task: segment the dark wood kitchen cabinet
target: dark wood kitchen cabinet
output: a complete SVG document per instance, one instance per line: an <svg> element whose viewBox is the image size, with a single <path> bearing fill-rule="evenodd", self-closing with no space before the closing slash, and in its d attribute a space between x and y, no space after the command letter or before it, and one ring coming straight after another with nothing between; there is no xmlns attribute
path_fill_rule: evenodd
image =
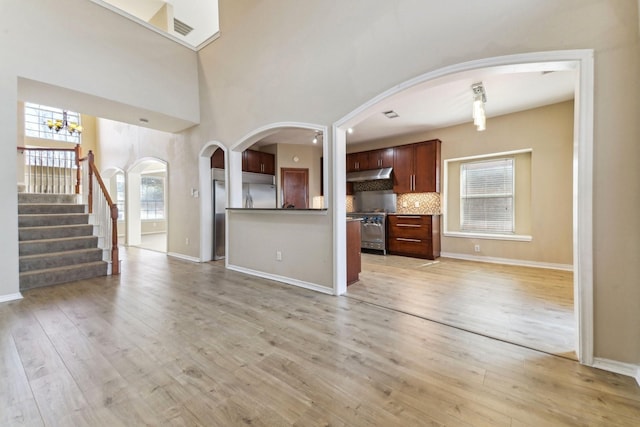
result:
<svg viewBox="0 0 640 427"><path fill-rule="evenodd" d="M390 254L422 258L433 260L440 256L440 215L394 215L387 216L389 225L388 232L388 246Z"/></svg>
<svg viewBox="0 0 640 427"><path fill-rule="evenodd" d="M219 149L216 149L211 157L211 168L225 169L225 164L224 150L221 148L217 148Z"/></svg>
<svg viewBox="0 0 640 427"><path fill-rule="evenodd" d="M369 169L369 159L368 152L359 152L355 153L350 153L346 155L346 172L353 172L358 171L365 170Z"/></svg>
<svg viewBox="0 0 640 427"><path fill-rule="evenodd" d="M369 169L375 169L382 168L393 167L394 157L394 148L387 148L374 150L368 152L368 165Z"/></svg>
<svg viewBox="0 0 640 427"><path fill-rule="evenodd" d="M425 192L440 192L440 177L441 141L436 139L428 141L395 147L393 164L394 172L394 193L400 193Z"/></svg>
<svg viewBox="0 0 640 427"><path fill-rule="evenodd" d="M254 150L248 150L243 151L242 170L248 172L259 173L271 175L275 175L275 157L273 154Z"/></svg>

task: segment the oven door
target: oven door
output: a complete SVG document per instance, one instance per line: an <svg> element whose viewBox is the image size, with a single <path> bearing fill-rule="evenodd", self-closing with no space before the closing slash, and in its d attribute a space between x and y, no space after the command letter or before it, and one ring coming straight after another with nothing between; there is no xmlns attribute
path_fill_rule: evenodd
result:
<svg viewBox="0 0 640 427"><path fill-rule="evenodd" d="M369 249L385 250L385 230L384 223L368 222L361 222L361 247Z"/></svg>

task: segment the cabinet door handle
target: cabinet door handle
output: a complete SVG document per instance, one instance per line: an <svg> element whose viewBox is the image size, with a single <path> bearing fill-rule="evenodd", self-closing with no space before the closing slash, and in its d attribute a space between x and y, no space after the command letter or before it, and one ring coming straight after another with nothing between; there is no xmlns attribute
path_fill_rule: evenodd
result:
<svg viewBox="0 0 640 427"><path fill-rule="evenodd" d="M400 241L411 242L419 243L422 241L418 239L402 238L396 238L396 240Z"/></svg>
<svg viewBox="0 0 640 427"><path fill-rule="evenodd" d="M399 219L419 219L422 217L415 215L405 215L401 216L398 216Z"/></svg>
<svg viewBox="0 0 640 427"><path fill-rule="evenodd" d="M400 227L408 227L419 228L423 227L421 225L405 224L398 224L395 226Z"/></svg>

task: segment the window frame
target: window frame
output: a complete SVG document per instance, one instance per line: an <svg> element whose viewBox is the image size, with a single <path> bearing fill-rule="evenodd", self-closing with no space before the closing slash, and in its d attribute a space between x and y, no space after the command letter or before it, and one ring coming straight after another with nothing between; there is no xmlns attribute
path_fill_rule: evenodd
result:
<svg viewBox="0 0 640 427"><path fill-rule="evenodd" d="M515 225L516 217L515 213L516 207L515 198L516 200L516 164L514 156L505 156L479 160L460 162L460 230L465 233L478 234L501 235L514 235L516 229ZM502 162L508 163L511 176L510 191L500 192L487 192L479 194L468 194L465 190L469 189L468 181L468 174L474 168L484 164L497 163ZM498 230L493 230L491 226L485 225L491 221L484 218L485 227L481 227L469 225L470 219L465 208L468 205L467 200L495 199L509 199L511 205L510 214L510 219L505 216L504 220L509 222L510 229ZM483 222L479 220L476 222Z"/></svg>
<svg viewBox="0 0 640 427"><path fill-rule="evenodd" d="M75 132L72 134L65 130L57 132L47 126L47 120L62 120L63 114L64 109L30 102L25 102L23 111L24 125L24 133L25 137L41 139L63 143L81 145L82 141L82 134ZM69 110L65 110L67 113L67 118L68 122L76 123L81 126L81 113Z"/></svg>
<svg viewBox="0 0 640 427"><path fill-rule="evenodd" d="M165 210L166 204L166 177L149 174L141 174L140 179L140 221L155 221L166 220L166 214ZM161 181L162 185L162 216L157 216L159 201L143 199L143 187L148 186L148 184L144 184L144 179L156 179ZM147 209L143 209L144 204L148 204L149 203L154 203L154 210ZM147 214L152 211L157 215L151 217Z"/></svg>
<svg viewBox="0 0 640 427"><path fill-rule="evenodd" d="M528 242L533 240L532 236L528 234L501 234L473 233L449 229L449 199L450 195L449 182L449 164L461 163L467 161L496 158L510 156L516 156L520 154L533 153L531 148L522 149L469 156L452 158L443 160L443 168L442 221L443 229L442 234L444 237L465 238L492 240L499 240Z"/></svg>

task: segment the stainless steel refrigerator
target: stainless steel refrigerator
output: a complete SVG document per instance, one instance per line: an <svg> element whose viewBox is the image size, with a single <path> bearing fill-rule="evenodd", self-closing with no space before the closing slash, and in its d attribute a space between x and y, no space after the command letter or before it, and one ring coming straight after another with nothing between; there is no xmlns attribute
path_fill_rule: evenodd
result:
<svg viewBox="0 0 640 427"><path fill-rule="evenodd" d="M213 180L213 192L212 196L213 204L213 215L214 219L213 230L213 259L217 260L225 258L225 224L226 204L225 181Z"/></svg>
<svg viewBox="0 0 640 427"><path fill-rule="evenodd" d="M252 183L245 183L243 185L243 207L248 208L262 209L269 208L276 208L276 195L277 193L276 186L272 184Z"/></svg>

